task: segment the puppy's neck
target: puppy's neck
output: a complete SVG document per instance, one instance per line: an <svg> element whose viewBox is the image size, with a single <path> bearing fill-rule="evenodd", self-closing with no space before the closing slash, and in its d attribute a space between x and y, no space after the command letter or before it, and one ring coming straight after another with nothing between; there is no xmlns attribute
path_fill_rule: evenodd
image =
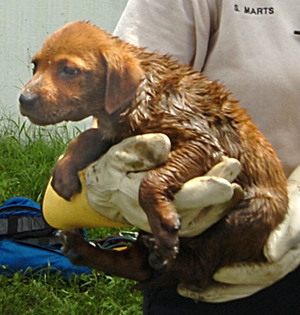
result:
<svg viewBox="0 0 300 315"><path fill-rule="evenodd" d="M104 111L103 111L95 116L98 120L98 126L101 130L103 137L110 140L114 143L116 143L129 136L132 134L131 129L129 125L128 119L124 119L126 108L124 109L120 109L111 114L109 114Z"/></svg>

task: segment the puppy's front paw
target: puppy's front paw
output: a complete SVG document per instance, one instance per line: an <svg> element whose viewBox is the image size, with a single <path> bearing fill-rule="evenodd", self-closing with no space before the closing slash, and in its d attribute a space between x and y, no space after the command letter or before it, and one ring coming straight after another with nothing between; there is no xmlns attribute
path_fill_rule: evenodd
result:
<svg viewBox="0 0 300 315"><path fill-rule="evenodd" d="M87 266L89 261L89 250L90 252L92 246L86 241L83 238L79 233L73 230L71 231L72 230L68 231L63 231L60 233L60 237L63 245L62 250L62 251L66 257L70 260L72 264L79 266Z"/></svg>
<svg viewBox="0 0 300 315"><path fill-rule="evenodd" d="M59 160L54 170L52 179L51 184L53 188L57 193L59 195L65 199L70 200L73 195L81 191L81 183L79 179L78 173L76 169L71 162L66 159L62 158L63 159Z"/></svg>

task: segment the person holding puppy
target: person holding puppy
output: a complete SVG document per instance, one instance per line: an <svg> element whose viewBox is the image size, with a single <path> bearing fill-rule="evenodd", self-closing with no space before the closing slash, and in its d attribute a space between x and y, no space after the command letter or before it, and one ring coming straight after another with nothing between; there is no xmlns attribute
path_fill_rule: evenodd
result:
<svg viewBox="0 0 300 315"><path fill-rule="evenodd" d="M300 65L296 58L300 43L300 25L298 19L300 7L298 1L268 1L265 5L258 1L206 1L193 0L189 1L173 0L129 0L115 31L116 35L136 45L146 47L150 51L158 50L159 52L169 54L203 72L209 79L218 80L231 90L233 94L248 111L254 122L271 143L282 162L287 176L300 164L300 148L298 136L299 105L299 95L298 90ZM272 299L265 307L272 305L277 313L282 306L288 312L283 303L295 303L300 297L299 288L293 286L300 278L300 267L296 271L276 285L247 299L218 305L210 305L199 303L190 308L184 303L193 304L176 295L175 288L145 293L146 300L145 314L185 314L179 311L186 308L188 314L217 311L223 314L231 312L238 314L250 309L262 312L267 298ZM228 284L222 292L222 289L203 294L203 300L215 302L237 299L243 292L243 278L236 277L235 292L231 295ZM292 190L290 189L291 208L295 213L291 216L297 219L288 230L294 233L289 241L281 243L278 237L278 247L288 252L291 245L299 246L300 222L296 207L300 207L298 198L291 198ZM287 289L291 295L283 302L282 296ZM299 252L295 259L299 265L300 257ZM262 273L260 282L264 283L264 277ZM273 313L270 307L267 313ZM267 287L269 279L265 279ZM251 281L251 276L245 282ZM300 180L299 173L296 180ZM259 266L256 271L259 275Z"/></svg>
<svg viewBox="0 0 300 315"><path fill-rule="evenodd" d="M201 71L212 80L219 80L226 85L247 109L254 122L273 145L288 176L298 166L300 154L297 129L299 112L296 105L299 101L298 91L300 66L296 59L300 43L297 26L300 6L296 1L268 1L268 5L263 7L257 1L179 0L129 0L115 31L121 38L138 46L144 46L150 51L156 50L169 54ZM290 314L299 306L299 287L300 271L299 267L300 257L300 194L297 187L300 182L300 169L295 170L289 180L290 212L285 221L278 229L272 233L265 248L265 255L268 262L261 265L232 266L218 271L214 277L216 285L202 291L196 289L177 293L177 287L170 287L144 292L144 314L210 314L214 313L229 314L240 314L258 311L261 315L265 310L269 315L282 310ZM114 168L115 151L128 153L128 148L120 142L115 150L106 154L105 161L99 163L99 169L106 172L110 168L115 177L107 176L111 183L114 179L119 188L120 178L125 178L124 167ZM136 189L143 174L126 179L126 187L132 188L131 192L122 190L122 197L118 199L125 211L131 211L132 203L127 202ZM83 208L89 206L80 193L79 208L92 223L98 221L92 210L88 213ZM82 217L76 222L65 223L56 216L52 221L59 227L67 228L82 224ZM46 193L43 210L49 216L47 202L55 200L61 205L62 201L53 195L49 198ZM103 218L104 225L115 225L113 218ZM138 161L138 154L131 152ZM88 195L92 195L87 184ZM196 304L193 299L202 300ZM128 203L128 208L123 206Z"/></svg>

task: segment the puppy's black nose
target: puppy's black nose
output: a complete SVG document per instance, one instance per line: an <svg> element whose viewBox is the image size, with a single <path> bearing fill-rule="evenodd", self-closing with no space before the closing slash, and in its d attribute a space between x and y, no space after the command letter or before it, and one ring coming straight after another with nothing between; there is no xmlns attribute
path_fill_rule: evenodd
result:
<svg viewBox="0 0 300 315"><path fill-rule="evenodd" d="M38 98L35 94L29 93L22 93L19 98L19 100L21 107L25 108L29 108L28 109L32 107L36 104Z"/></svg>

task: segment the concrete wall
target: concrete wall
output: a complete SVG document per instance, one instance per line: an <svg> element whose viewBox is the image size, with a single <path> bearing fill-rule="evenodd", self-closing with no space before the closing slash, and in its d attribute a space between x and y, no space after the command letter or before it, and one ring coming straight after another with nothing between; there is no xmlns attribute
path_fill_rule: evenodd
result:
<svg viewBox="0 0 300 315"><path fill-rule="evenodd" d="M34 54L39 50L46 37L66 23L77 20L89 20L100 27L112 32L128 0L25 0L0 0L0 117L7 115L13 118L19 117L18 98L20 90L30 77L32 72L31 59Z"/></svg>

